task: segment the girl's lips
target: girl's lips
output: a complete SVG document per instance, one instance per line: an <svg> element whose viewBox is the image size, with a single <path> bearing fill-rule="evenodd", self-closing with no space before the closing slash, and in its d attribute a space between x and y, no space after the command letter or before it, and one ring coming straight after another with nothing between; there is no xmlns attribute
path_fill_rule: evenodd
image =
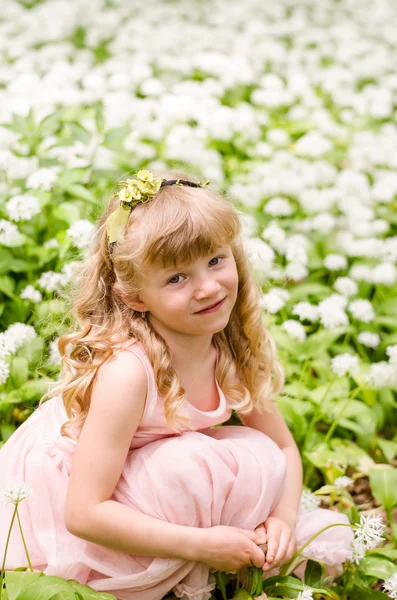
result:
<svg viewBox="0 0 397 600"><path fill-rule="evenodd" d="M204 309L202 311L198 311L197 313L194 314L204 314L212 312L214 312L220 308L223 304L226 297L224 298L216 304L211 307Z"/></svg>

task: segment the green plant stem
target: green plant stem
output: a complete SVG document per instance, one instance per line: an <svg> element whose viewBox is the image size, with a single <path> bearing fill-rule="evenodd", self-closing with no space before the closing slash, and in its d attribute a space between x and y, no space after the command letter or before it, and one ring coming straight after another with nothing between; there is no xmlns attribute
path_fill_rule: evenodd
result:
<svg viewBox="0 0 397 600"><path fill-rule="evenodd" d="M280 571L280 576L288 575L288 572L290 568L296 560L302 553L307 546L317 537L322 533L327 530L333 527L340 526L350 527L350 528L354 529L354 525L350 524L342 523L334 523L323 528L314 534L295 554L289 562L284 565Z"/></svg>
<svg viewBox="0 0 397 600"><path fill-rule="evenodd" d="M28 551L25 539L23 533L22 527L19 516L18 509L18 502L16 505L16 508L18 523L22 539L25 551L29 566L31 572L33 572L33 569Z"/></svg>
<svg viewBox="0 0 397 600"><path fill-rule="evenodd" d="M3 593L2 595L3 589L3 578L5 578L5 565L8 547L11 534L12 528L15 518L17 514L17 509L18 503L16 503L14 511L9 529L6 543L3 561L0 577L0 600L1 600Z"/></svg>
<svg viewBox="0 0 397 600"><path fill-rule="evenodd" d="M358 393L361 389L361 386L358 386L351 395L349 395L340 411L331 424L330 428L328 430L323 443L327 444L332 436L338 424L340 419L345 411L350 402L356 397Z"/></svg>

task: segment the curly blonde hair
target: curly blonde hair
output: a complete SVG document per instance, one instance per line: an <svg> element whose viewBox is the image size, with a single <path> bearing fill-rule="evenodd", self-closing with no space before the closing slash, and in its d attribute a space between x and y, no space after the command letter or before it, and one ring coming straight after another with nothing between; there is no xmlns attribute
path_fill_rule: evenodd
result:
<svg viewBox="0 0 397 600"><path fill-rule="evenodd" d="M73 438L66 429L82 427L89 410L91 393L100 367L116 353L124 343L134 339L141 343L152 365L158 391L164 398L165 418L170 427L179 432L178 422L183 425L187 421L177 413L187 399L180 379L173 366L171 352L166 342L148 321L126 304L121 298L135 298L139 292L141 280L147 266L158 264L160 256L163 266L176 264L176 260L187 263L215 252L219 247L230 245L238 272L238 296L225 329L214 334L213 341L219 352L216 375L219 384L233 409L244 415L249 414L255 406L261 413L271 409L272 396L282 389L284 382L284 372L276 357L276 347L273 339L263 324L259 300L260 288L252 276L241 236L241 225L237 211L226 199L208 188L193 188L185 186L166 186L161 188L153 200L145 204L139 204L132 210L125 233L118 241L110 256L106 233L106 219L119 204L118 196L114 195L98 221L88 257L77 266L77 277L70 289L70 304L75 330L62 336L58 339L58 348L62 357L59 384L41 398L39 405L46 399L60 393L69 420L61 426L61 435ZM194 178L184 173L166 171L155 175L168 179L180 178L196 182Z"/></svg>

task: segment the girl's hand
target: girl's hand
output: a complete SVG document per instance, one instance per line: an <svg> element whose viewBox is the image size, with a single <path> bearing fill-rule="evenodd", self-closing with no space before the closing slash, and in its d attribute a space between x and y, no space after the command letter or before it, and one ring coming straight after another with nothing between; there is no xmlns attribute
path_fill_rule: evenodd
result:
<svg viewBox="0 0 397 600"><path fill-rule="evenodd" d="M267 541L267 545L266 560L262 567L263 571L267 571L272 568L279 566L288 562L296 552L297 545L294 528L288 521L274 515L270 515L266 521L255 529L256 533L263 535L263 531L266 531Z"/></svg>
<svg viewBox="0 0 397 600"><path fill-rule="evenodd" d="M198 554L197 561L205 564L214 570L228 572L236 571L245 566L255 566L259 568L263 567L265 557L262 549L257 545L263 542L263 537L252 531L230 526L215 526L201 530L201 536L200 550Z"/></svg>

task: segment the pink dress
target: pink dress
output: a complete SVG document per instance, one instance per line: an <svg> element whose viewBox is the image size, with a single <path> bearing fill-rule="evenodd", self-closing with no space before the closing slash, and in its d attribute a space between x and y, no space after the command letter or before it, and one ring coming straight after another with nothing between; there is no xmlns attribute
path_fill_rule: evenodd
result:
<svg viewBox="0 0 397 600"><path fill-rule="evenodd" d="M220 402L217 409L204 413L186 401L181 414L191 418L190 429L176 436L165 422L162 396L158 394L151 364L141 344L132 342L127 348L139 357L146 368L148 380L148 393L141 424L132 440L125 464L112 499L161 520L181 525L207 528L216 525L229 525L252 530L267 518L281 493L285 471L285 456L276 444L266 435L252 428L241 426L213 427L229 420L232 411L217 381ZM16 430L0 451L0 490L22 481L28 482L33 490L32 496L19 504L19 512L33 567L47 574L77 580L97 590L114 594L118 600L160 600L171 588L177 597L186 600L209 600L216 579L205 564L180 559L130 555L77 538L67 531L64 524L64 505L75 442L60 435L60 427L67 419L61 396L57 396L45 402ZM346 527L335 527L322 534L308 548L305 555L335 566L350 558L351 529ZM317 509L299 515L296 530L297 539L300 546L314 533L327 524L347 521L346 516L327 510ZM16 522L12 532L5 569L28 565ZM13 506L0 504L0 557L3 557Z"/></svg>

